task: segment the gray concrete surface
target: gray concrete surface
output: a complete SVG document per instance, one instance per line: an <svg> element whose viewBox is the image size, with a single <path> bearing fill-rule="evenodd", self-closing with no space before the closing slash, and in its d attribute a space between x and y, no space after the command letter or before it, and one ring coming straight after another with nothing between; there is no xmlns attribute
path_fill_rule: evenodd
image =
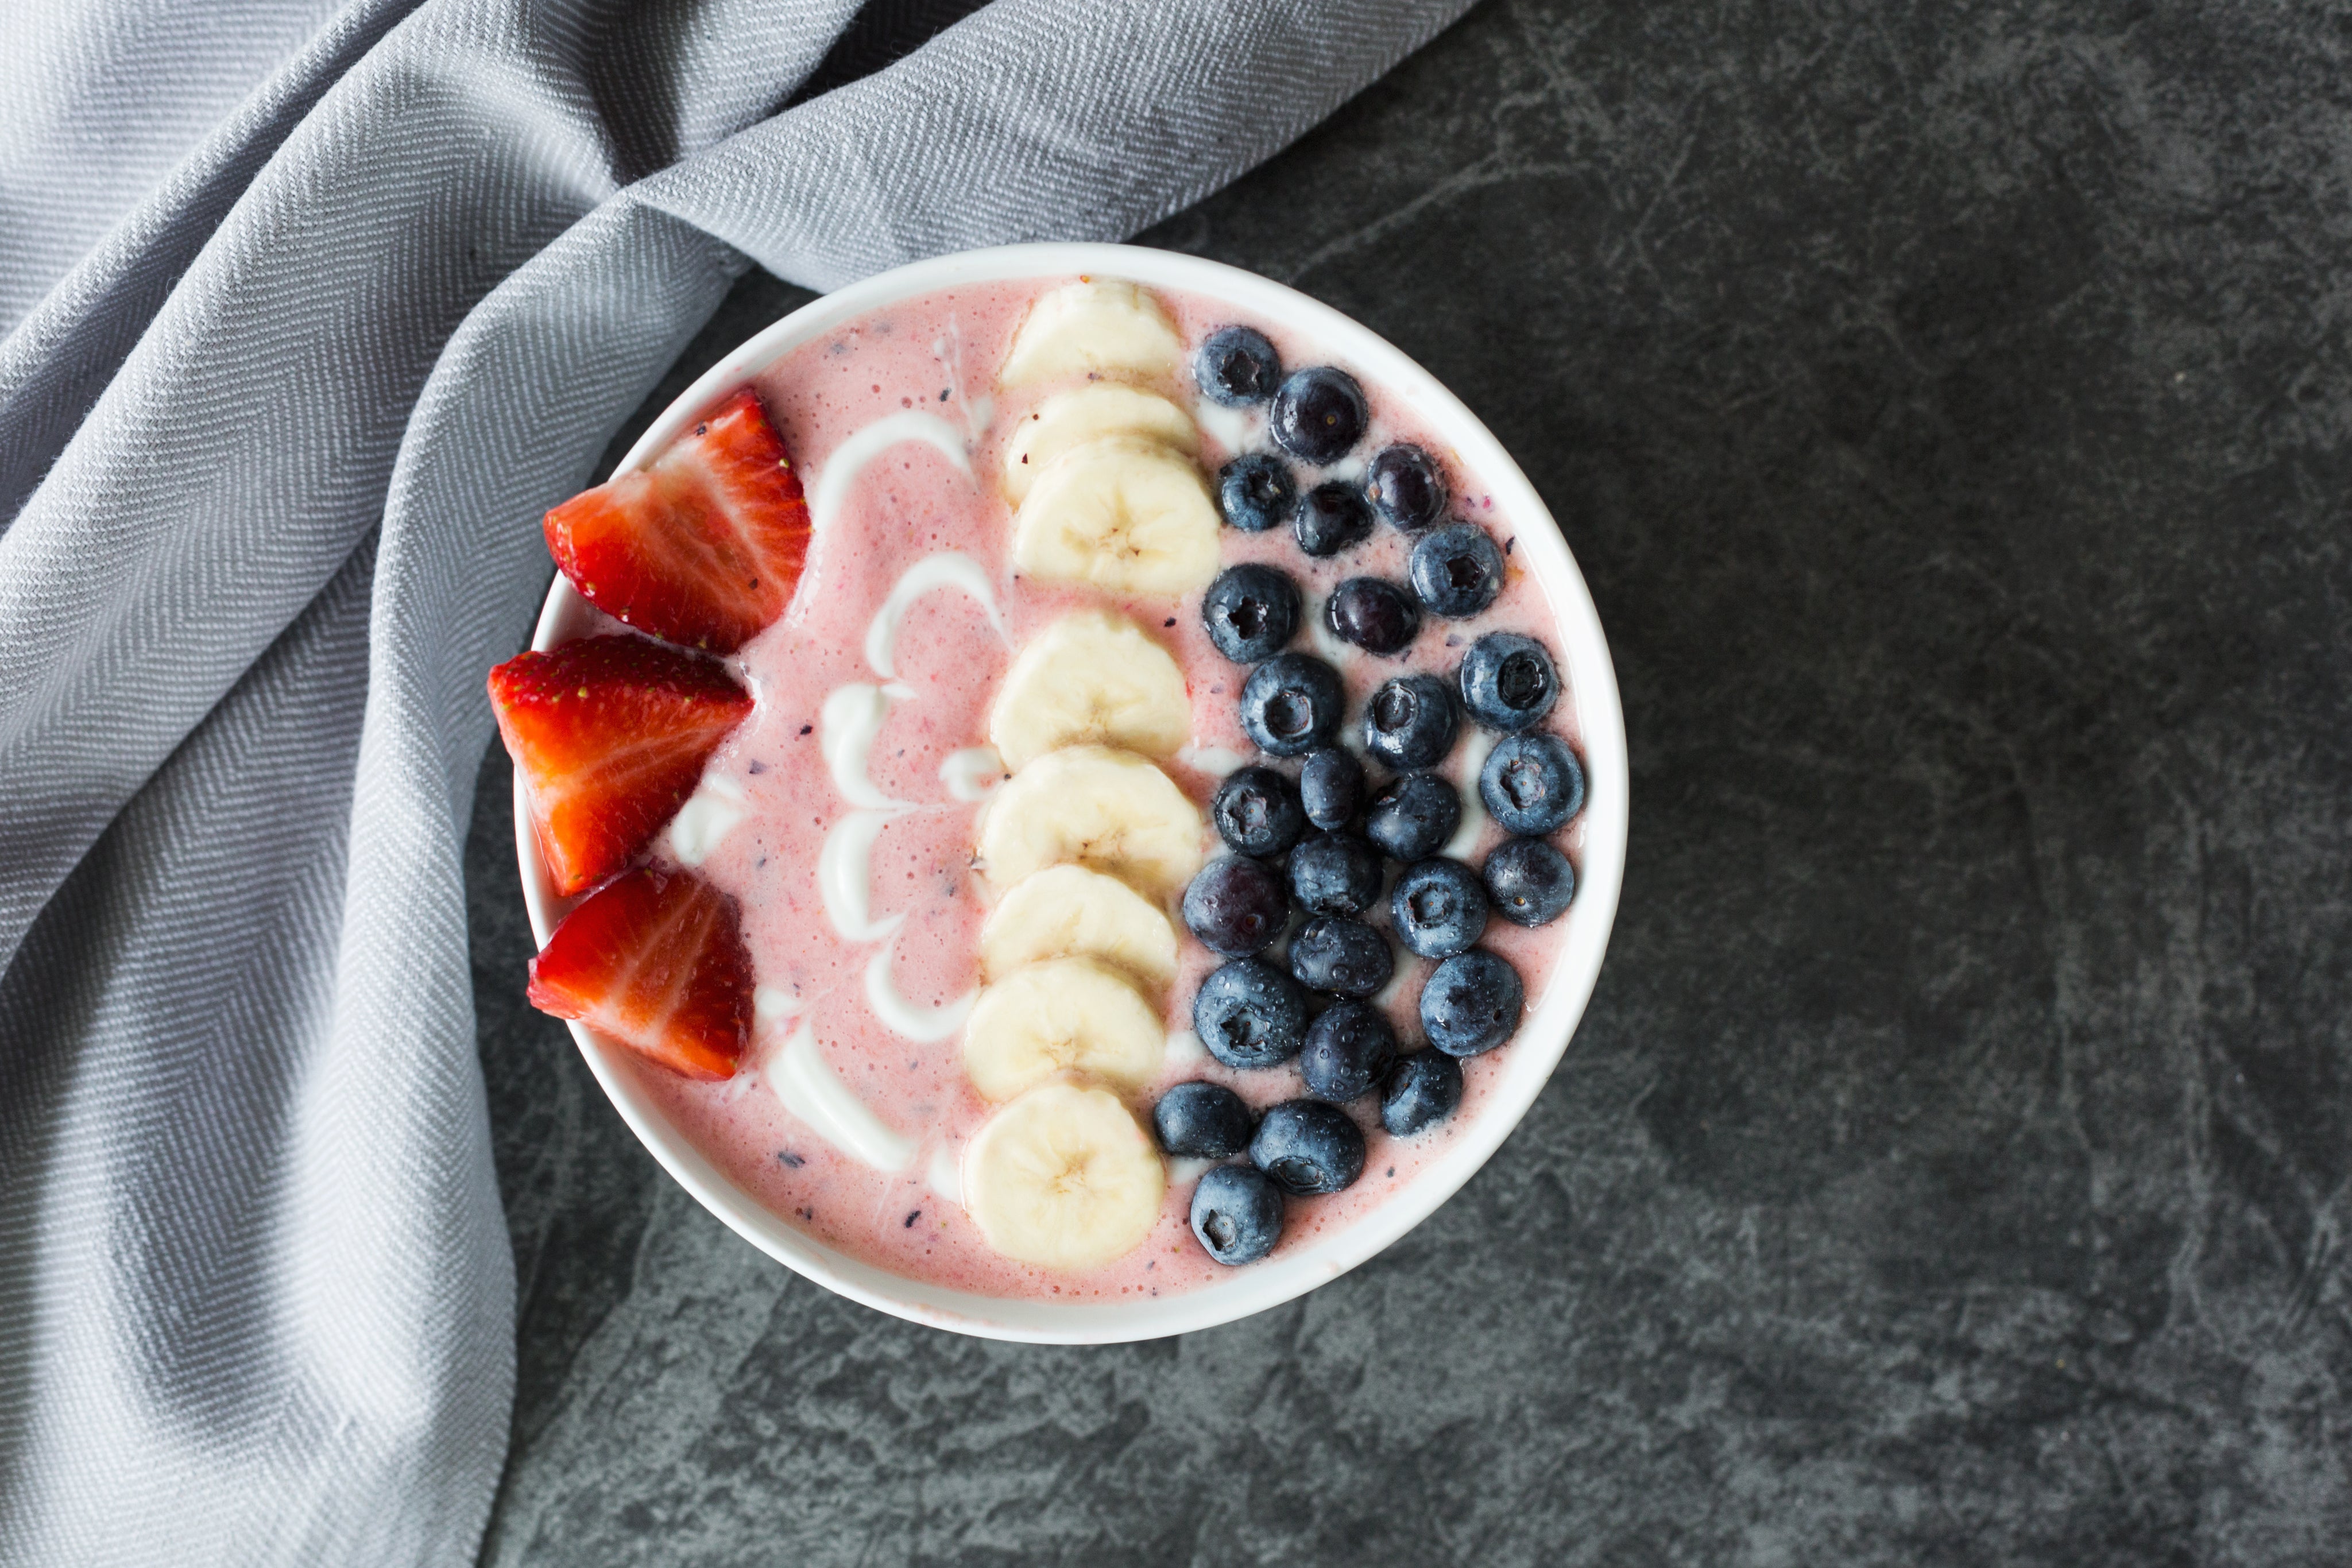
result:
<svg viewBox="0 0 2352 1568"><path fill-rule="evenodd" d="M1589 574L1621 666L1635 769L1631 873L1610 965L1565 1065L1525 1124L1467 1190L1382 1259L1287 1309L1186 1340L1096 1351L988 1345L908 1326L827 1296L737 1243L637 1150L556 1027L520 1004L528 936L510 865L503 757L488 761L471 858L482 1046L522 1289L515 1443L484 1557L488 1563L709 1564L2326 1564L2352 1559L2352 1289L2343 1250L2352 1218L2352 13L2315 5L1706 3L1487 5L1282 158L1144 237L1290 280L1382 331L1456 388L1527 465ZM800 298L754 277L696 350L707 361Z"/></svg>

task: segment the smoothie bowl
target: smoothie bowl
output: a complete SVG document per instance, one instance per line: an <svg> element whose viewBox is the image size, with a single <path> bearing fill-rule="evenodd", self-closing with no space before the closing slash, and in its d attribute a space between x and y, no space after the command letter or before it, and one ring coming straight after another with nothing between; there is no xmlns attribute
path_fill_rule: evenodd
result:
<svg viewBox="0 0 2352 1568"><path fill-rule="evenodd" d="M1628 783L1618 691L1591 598L1550 516L1494 437L1426 372L1364 329L1293 290L1212 262L1121 246L1030 246L953 256L899 268L816 301L746 343L677 400L605 483L548 514L558 575L529 652L491 673L491 695L516 770L518 852L536 937L532 1001L566 1019L614 1105L668 1172L738 1233L796 1271L881 1311L967 1333L1066 1343L1146 1338L1214 1325L1288 1300L1360 1263L1431 1213L1497 1148L1558 1064L1596 979L1622 882Z"/></svg>

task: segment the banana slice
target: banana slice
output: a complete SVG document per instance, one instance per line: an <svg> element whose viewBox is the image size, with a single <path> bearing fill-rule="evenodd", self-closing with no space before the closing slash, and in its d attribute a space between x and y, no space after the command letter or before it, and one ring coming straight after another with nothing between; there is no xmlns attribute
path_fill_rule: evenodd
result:
<svg viewBox="0 0 2352 1568"><path fill-rule="evenodd" d="M989 738L1007 768L1017 770L1047 752L1075 745L1104 743L1157 758L1171 758L1191 739L1192 713L1183 676L1172 657L1133 622L1115 614L1087 610L1066 615L1028 643L1012 664L990 714Z"/></svg>
<svg viewBox="0 0 2352 1568"><path fill-rule="evenodd" d="M1025 966L1055 958L1088 956L1129 973L1156 993L1174 978L1178 950L1175 926L1167 915L1117 878L1071 863L1043 869L1015 883L987 917L978 938L982 974L992 982Z"/></svg>
<svg viewBox="0 0 2352 1568"><path fill-rule="evenodd" d="M1041 296L1032 306L1015 335L999 381L1007 387L1090 374L1105 376L1174 377L1180 366L1183 348L1175 329L1155 298L1136 284L1118 280L1076 281Z"/></svg>
<svg viewBox="0 0 2352 1568"><path fill-rule="evenodd" d="M1116 382L1098 382L1055 394L1020 421L1006 446L1003 461L1003 486L1008 497L1018 505L1046 465L1066 451L1104 436L1128 434L1156 440L1190 456L1198 455L1200 434L1192 418L1166 397Z"/></svg>
<svg viewBox="0 0 2352 1568"><path fill-rule="evenodd" d="M1051 864L1076 863L1123 879L1150 897L1166 900L1189 881L1202 864L1202 820L1197 808L1154 764L1130 752L1088 745L1048 753L1017 772L991 796L980 821L978 846L982 870L994 885L1006 888Z"/></svg>
<svg viewBox="0 0 2352 1568"><path fill-rule="evenodd" d="M1215 576L1220 565L1219 516L1199 466L1164 444L1138 435L1101 437L1063 453L1039 473L1014 518L1013 555L1021 570L1045 581L1088 584L1113 594L1178 596L1201 591Z"/></svg>
<svg viewBox="0 0 2352 1568"><path fill-rule="evenodd" d="M1054 1082L1032 1090L998 1111L972 1138L964 1156L961 1180L964 1204L992 1249L1018 1261L1064 1270L1100 1266L1126 1254L1146 1239L1159 1218L1165 1188L1165 1170L1149 1135L1124 1104L1108 1091Z"/></svg>
<svg viewBox="0 0 2352 1568"><path fill-rule="evenodd" d="M1160 1016L1124 975L1090 957L1065 957L1025 967L982 988L966 1026L963 1051L966 1071L982 1098L1003 1102L1067 1071L1099 1080L1117 1089L1131 1092L1145 1088L1158 1077L1166 1055L1166 1030Z"/></svg>

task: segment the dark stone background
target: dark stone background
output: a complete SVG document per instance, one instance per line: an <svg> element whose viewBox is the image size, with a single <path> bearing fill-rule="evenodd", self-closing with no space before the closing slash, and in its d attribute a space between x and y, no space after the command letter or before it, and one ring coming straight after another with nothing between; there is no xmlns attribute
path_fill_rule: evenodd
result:
<svg viewBox="0 0 2352 1568"><path fill-rule="evenodd" d="M555 1026L520 1006L528 936L511 868L504 758L486 766L471 859L482 1046L522 1289L515 1442L485 1559L502 1563L2312 1564L2352 1559L2352 580L2345 494L2352 475L2352 13L2305 4L1489 4L1274 163L1144 237L1295 282L1388 335L1457 390L1527 465L1587 570L1620 661L1635 772L1631 871L1609 967L1564 1068L1521 1129L1465 1192L1381 1259L1290 1307L1186 1340L1087 1351L988 1344L908 1326L826 1295L733 1240L639 1152ZM652 402L803 296L754 277Z"/></svg>

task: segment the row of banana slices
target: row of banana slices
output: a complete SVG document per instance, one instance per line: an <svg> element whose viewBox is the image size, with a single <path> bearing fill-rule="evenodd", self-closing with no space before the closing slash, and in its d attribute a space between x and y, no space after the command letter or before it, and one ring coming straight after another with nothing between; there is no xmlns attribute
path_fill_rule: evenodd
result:
<svg viewBox="0 0 2352 1568"><path fill-rule="evenodd" d="M992 1249L1016 1260L1060 1270L1100 1266L1141 1244L1160 1214L1166 1176L1159 1153L1126 1101L1157 1081L1166 1059L1162 998L1177 970L1178 935L1167 910L1202 863L1204 830L1200 811L1160 766L1190 740L1192 705L1177 662L1134 621L1105 610L1064 615L1023 648L1009 668L991 713L990 739L1011 774L983 809L977 848L981 867L1000 895L980 935L983 986L966 1026L963 1062L978 1092L997 1106L963 1155L963 1202ZM1045 582L1090 587L1112 597L1171 599L1204 589L1219 568L1219 517L1197 461L1200 436L1192 418L1169 396L1181 376L1181 341L1156 300L1132 284L1086 279L1041 297L1017 333L1000 382L1007 388L1066 382L1022 418L1003 449L1003 488L1016 508L1012 555L1019 572Z"/></svg>

